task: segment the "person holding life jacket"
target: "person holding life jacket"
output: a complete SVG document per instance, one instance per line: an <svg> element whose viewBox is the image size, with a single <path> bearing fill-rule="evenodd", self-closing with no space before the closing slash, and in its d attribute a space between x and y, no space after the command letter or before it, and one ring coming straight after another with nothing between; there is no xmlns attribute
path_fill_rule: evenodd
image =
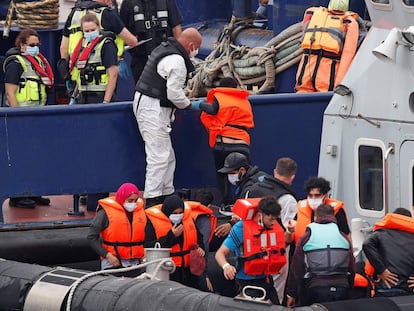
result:
<svg viewBox="0 0 414 311"><path fill-rule="evenodd" d="M101 33L99 29L99 22L95 14L90 13L83 16L81 20L81 26L83 33L83 37L79 39L72 54L70 55L69 70L71 76L71 80L75 81L77 93L72 96L76 101L77 104L100 103L108 103L114 100L118 69L117 48L110 33Z"/></svg>
<svg viewBox="0 0 414 311"><path fill-rule="evenodd" d="M171 248L170 255L176 266L175 272L170 275L170 280L175 281L194 288L198 288L198 277L190 272L190 249L194 244L198 244L198 251L201 256L205 256L205 254L202 236L195 224L191 214L191 207L178 196L174 194L166 198L162 204L153 206L149 208L145 209L148 218L148 222L145 231L146 237L144 246L148 248L153 248L158 241L162 248Z"/></svg>
<svg viewBox="0 0 414 311"><path fill-rule="evenodd" d="M52 88L54 81L54 76L50 64L44 56L39 50L40 44L40 37L37 31L27 28L20 32L15 41L15 47L8 50L3 65L5 89L8 107L32 107L43 106L47 104L47 97L48 91ZM50 199L39 196L32 196L30 197L18 197L10 198L9 205L14 207L29 208L33 208L37 205L50 205Z"/></svg>
<svg viewBox="0 0 414 311"><path fill-rule="evenodd" d="M101 258L101 270L107 269L127 267L140 264L145 255L144 248L145 230L147 219L143 206L143 200L139 198L139 190L133 183L124 183L118 189L115 196L99 200L96 215L90 225L87 238L91 247Z"/></svg>
<svg viewBox="0 0 414 311"><path fill-rule="evenodd" d="M347 215L344 206L344 202L334 199L328 197L328 192L331 190L329 181L321 177L311 177L304 183L304 190L307 195L307 199L298 201L297 220L295 231L295 240L297 245L301 236L305 233L307 226L314 221L314 212L319 205L324 204L331 205L334 209L334 214L339 230L350 238L350 229L348 224Z"/></svg>
<svg viewBox="0 0 414 311"><path fill-rule="evenodd" d="M315 211L316 216L315 221L307 226L305 234L301 236L298 243L293 256L286 288L287 298L287 307L301 306L330 301L344 300L348 298L349 290L353 287L353 283L355 272L355 260L353 254L352 244L346 235L339 230L334 215L334 209L331 205L325 204L320 204Z"/></svg>
<svg viewBox="0 0 414 311"><path fill-rule="evenodd" d="M226 279L230 280L235 279L238 286L239 293L242 293L243 288L247 286L253 286L260 287L266 292L265 299L269 299L274 304L279 305L279 299L271 275L279 273L281 267L286 264L286 256L285 252L286 242L286 238L285 233L280 221L280 214L281 208L275 197L266 197L262 199L243 199L237 200L233 208L234 212L239 215L242 219L233 226L228 236L216 253L215 257L218 264L223 269L223 273ZM236 268L227 261L226 257L230 252L234 252L237 258ZM262 293L258 294L256 290L247 290L247 294L254 297L263 295Z"/></svg>
<svg viewBox="0 0 414 311"><path fill-rule="evenodd" d="M139 41L144 43L136 48L129 50L131 57L131 70L136 84L143 71L149 55L161 42L166 41L168 37L178 38L182 31L181 25L184 20L177 5L176 0L158 0L154 1L138 0L123 0L120 9L120 16L129 31L138 37Z"/></svg>
<svg viewBox="0 0 414 311"><path fill-rule="evenodd" d="M192 109L202 111L200 119L208 132L209 136L209 144L213 151L216 173L217 185L223 196L223 204L231 204L234 200L229 190L231 187L228 183L226 174L219 171L223 166L225 159L231 152L238 152L244 154L250 163L250 135L248 130L254 127L253 112L248 98L249 91L237 88L238 84L234 78L230 77L225 77L220 80L219 87L210 90L207 96L206 100L197 100L192 103Z"/></svg>
<svg viewBox="0 0 414 311"><path fill-rule="evenodd" d="M409 210L402 208L398 208L393 212L388 214L379 222L374 225L373 230L374 232L367 237L363 243L363 251L374 270L370 277L376 280L375 293L375 297L385 297L407 295L413 295L413 290L409 285L410 276L414 276L414 221Z"/></svg>
<svg viewBox="0 0 414 311"><path fill-rule="evenodd" d="M80 19L87 13L93 13L97 16L99 28L103 31L113 32L116 36L115 42L116 40L118 51L118 56L121 57L123 53L125 43L131 47L135 47L139 43L137 39L124 25L118 14L117 9L112 7L114 3L110 0L82 0L77 2L68 17L62 32L62 39L60 47L60 51L61 59L68 61L70 56L73 52L78 42L83 36Z"/></svg>
<svg viewBox="0 0 414 311"><path fill-rule="evenodd" d="M340 84L348 69L356 52L359 35L359 26L356 20L358 14L348 11L348 0L330 0L328 8L320 7L312 7L306 10L303 20L303 37L301 45L304 52L297 71L295 90L300 93L309 92L320 92L333 91L336 86Z"/></svg>

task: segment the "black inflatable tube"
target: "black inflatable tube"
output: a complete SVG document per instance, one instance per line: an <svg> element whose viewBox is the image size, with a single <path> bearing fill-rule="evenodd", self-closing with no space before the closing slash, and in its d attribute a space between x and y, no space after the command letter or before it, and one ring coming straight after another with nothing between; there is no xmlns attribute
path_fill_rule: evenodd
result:
<svg viewBox="0 0 414 311"><path fill-rule="evenodd" d="M247 310L251 311L260 310L286 311L291 309L280 306L271 306L250 302L240 301L210 293L202 292L171 281L157 281L122 278L106 275L98 275L87 279L78 286L74 293L71 305L71 310L94 311L98 310L105 311L143 310L150 311L169 310L208 311ZM29 292L31 286L44 274L50 272L52 268L4 260L0 260L0 310L23 310L25 299ZM296 308L299 311L318 311L327 310L332 311L351 310L355 311L362 310L413 310L414 304L414 296L404 296L406 297L364 299L334 302ZM51 298L54 292L50 292Z"/></svg>

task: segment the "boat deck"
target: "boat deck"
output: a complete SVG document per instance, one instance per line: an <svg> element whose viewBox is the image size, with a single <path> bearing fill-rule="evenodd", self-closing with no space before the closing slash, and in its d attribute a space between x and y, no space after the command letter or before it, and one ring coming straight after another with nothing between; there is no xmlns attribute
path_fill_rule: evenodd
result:
<svg viewBox="0 0 414 311"><path fill-rule="evenodd" d="M86 205L79 205L79 210L85 214L82 216L70 215L69 213L73 211L73 196L69 195L59 195L55 196L46 196L51 200L51 204L47 206L38 205L34 208L29 208L9 207L9 199L5 200L3 204L4 222L6 224L16 223L37 222L71 221L79 219L83 220L95 217L95 211L86 211Z"/></svg>

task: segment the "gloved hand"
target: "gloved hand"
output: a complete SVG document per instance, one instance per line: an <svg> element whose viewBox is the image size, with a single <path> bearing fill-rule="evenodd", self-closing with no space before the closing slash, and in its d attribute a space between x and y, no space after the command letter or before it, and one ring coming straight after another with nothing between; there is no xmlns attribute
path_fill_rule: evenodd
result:
<svg viewBox="0 0 414 311"><path fill-rule="evenodd" d="M125 79L129 79L131 76L131 72L129 67L126 61L123 58L119 61L118 66L118 74L120 78Z"/></svg>
<svg viewBox="0 0 414 311"><path fill-rule="evenodd" d="M200 100L193 101L191 104L191 109L194 110L200 110L200 104L205 103L206 103L206 100L204 99L198 99Z"/></svg>
<svg viewBox="0 0 414 311"><path fill-rule="evenodd" d="M77 103L76 99L72 98L71 97L69 104L69 105L73 105L77 104Z"/></svg>

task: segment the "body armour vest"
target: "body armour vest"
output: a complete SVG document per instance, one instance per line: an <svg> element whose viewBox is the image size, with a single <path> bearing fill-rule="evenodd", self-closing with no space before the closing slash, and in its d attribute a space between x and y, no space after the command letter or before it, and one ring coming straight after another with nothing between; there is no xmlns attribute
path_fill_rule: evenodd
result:
<svg viewBox="0 0 414 311"><path fill-rule="evenodd" d="M167 80L160 76L157 71L157 66L161 59L169 55L177 54L182 56L184 59L187 71L187 75L194 70L194 66L191 61L187 53L179 42L173 38L169 38L168 41L161 43L152 53L139 80L136 85L135 90L147 96L159 99L161 107L174 107L173 103L167 99L167 89L166 84Z"/></svg>
<svg viewBox="0 0 414 311"><path fill-rule="evenodd" d="M133 19L129 22L134 25L129 25L129 29L134 29L134 34L137 34L140 40L153 39L141 48L146 49L146 53L150 54L162 41L166 41L168 37L172 35L172 33L168 26L168 15L167 0L156 0L152 1L146 0L133 0Z"/></svg>

